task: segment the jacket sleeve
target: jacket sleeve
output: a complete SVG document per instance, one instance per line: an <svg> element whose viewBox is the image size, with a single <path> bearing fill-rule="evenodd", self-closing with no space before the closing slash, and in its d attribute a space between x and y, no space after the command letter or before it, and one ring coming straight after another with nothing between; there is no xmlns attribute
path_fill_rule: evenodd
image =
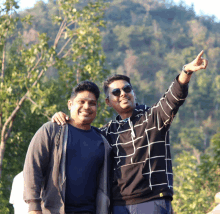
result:
<svg viewBox="0 0 220 214"><path fill-rule="evenodd" d="M51 137L48 129L46 125L44 124L36 133L32 139L29 146L26 156L26 157L24 165L24 194L23 194L25 202L29 204L29 211L40 210L41 210L41 191L43 183L43 179L45 176L50 157L51 146Z"/></svg>
<svg viewBox="0 0 220 214"><path fill-rule="evenodd" d="M158 102L148 110L148 115L151 115L153 119L154 123L157 127L159 131L160 130L165 126L170 125L177 112L179 108L184 102L188 94L188 84L180 84L177 79L178 79L178 75L176 78L171 84L169 88Z"/></svg>
<svg viewBox="0 0 220 214"><path fill-rule="evenodd" d="M100 171L99 176L99 186L97 190L96 201L96 214L106 214L110 213L110 175L111 169L110 171L111 165L110 166L111 161L111 157L110 156L111 152L111 148L108 142L104 136L102 135L101 135L103 139L105 147L105 154L104 163Z"/></svg>

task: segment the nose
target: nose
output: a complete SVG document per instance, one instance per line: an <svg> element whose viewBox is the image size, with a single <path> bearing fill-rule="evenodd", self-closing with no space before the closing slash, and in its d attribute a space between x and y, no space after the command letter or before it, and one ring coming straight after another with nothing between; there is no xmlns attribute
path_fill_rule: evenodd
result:
<svg viewBox="0 0 220 214"><path fill-rule="evenodd" d="M89 103L87 102L85 102L83 106L84 109L89 109Z"/></svg>
<svg viewBox="0 0 220 214"><path fill-rule="evenodd" d="M125 91L121 89L120 97L121 96L125 96L126 94L126 92L123 92Z"/></svg>

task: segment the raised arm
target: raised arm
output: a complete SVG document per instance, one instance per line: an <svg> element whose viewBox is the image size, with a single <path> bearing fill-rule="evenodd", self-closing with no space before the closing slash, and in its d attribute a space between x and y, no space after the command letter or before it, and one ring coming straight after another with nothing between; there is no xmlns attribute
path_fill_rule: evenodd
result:
<svg viewBox="0 0 220 214"><path fill-rule="evenodd" d="M152 119L158 128L159 129L170 124L172 124L171 123L179 108L184 102L185 99L188 93L188 83L193 73L201 69L205 69L208 65L208 61L207 60L202 58L202 56L204 52L202 50L195 59L190 63L184 66L182 71L180 75L174 81L170 86L169 88L159 101L159 102L154 105L150 110L149 116L152 115Z"/></svg>

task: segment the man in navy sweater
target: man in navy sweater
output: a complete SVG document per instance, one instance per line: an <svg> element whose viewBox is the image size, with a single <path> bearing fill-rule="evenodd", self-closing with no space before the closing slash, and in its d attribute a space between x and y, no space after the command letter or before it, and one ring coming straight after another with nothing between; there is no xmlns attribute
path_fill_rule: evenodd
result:
<svg viewBox="0 0 220 214"><path fill-rule="evenodd" d="M113 160L114 175L112 183L112 194L113 214L170 214L172 211L171 204L173 193L173 177L171 157L170 153L169 130L171 123L179 108L183 104L188 92L188 84L193 73L199 70L207 67L208 61L202 58L203 51L201 51L194 61L184 66L181 73L177 76L161 99L156 104L151 107L136 104L135 98L135 94L132 88L129 77L122 75L115 75L107 79L104 83L104 90L106 97L106 102L108 106L113 107L118 114L115 120L111 121L101 128L101 132L108 140L113 150L114 155ZM64 123L67 116L60 111L53 116L53 121L60 123Z"/></svg>
<svg viewBox="0 0 220 214"><path fill-rule="evenodd" d="M109 213L110 201L109 197L110 193L109 178L109 159L111 147L105 138L102 136L97 128L91 126L92 121L96 118L97 104L99 96L99 89L95 83L85 81L78 84L72 91L71 97L68 101L68 107L70 111L71 117L67 124L63 126L59 126L55 123L49 122L45 124L37 131L30 144L27 153L24 166L24 200L29 206L29 214L98 214Z"/></svg>

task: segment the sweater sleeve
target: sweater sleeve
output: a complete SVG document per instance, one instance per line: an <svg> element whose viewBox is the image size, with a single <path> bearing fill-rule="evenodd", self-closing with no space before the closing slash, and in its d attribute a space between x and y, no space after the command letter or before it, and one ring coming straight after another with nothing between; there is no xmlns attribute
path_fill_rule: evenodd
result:
<svg viewBox="0 0 220 214"><path fill-rule="evenodd" d="M171 84L169 88L158 102L148 110L148 114L152 114L152 119L153 117L154 122L157 126L158 130L162 129L165 126L170 125L177 112L179 108L184 102L188 94L188 84L180 84L177 79L178 79L179 74L174 81Z"/></svg>
<svg viewBox="0 0 220 214"><path fill-rule="evenodd" d="M24 166L24 194L23 194L25 202L29 204L29 212L32 211L37 210L41 210L41 191L43 183L43 179L47 170L48 162L49 164L50 149L51 137L46 125L43 125L36 133L32 139L31 141L27 152L25 161Z"/></svg>

